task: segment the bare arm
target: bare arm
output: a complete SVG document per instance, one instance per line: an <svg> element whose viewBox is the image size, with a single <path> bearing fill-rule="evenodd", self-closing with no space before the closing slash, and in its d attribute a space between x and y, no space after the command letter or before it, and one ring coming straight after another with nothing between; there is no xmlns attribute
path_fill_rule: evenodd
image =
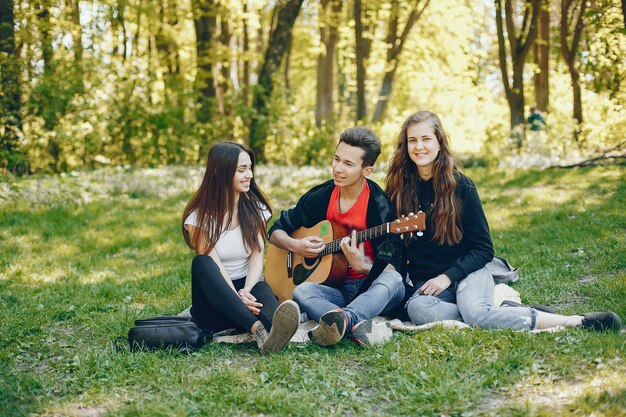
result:
<svg viewBox="0 0 626 417"><path fill-rule="evenodd" d="M243 289L248 292L258 283L261 277L263 268L263 250L253 250L249 260L249 264L248 273L246 277L246 281L245 285ZM263 239L261 234L259 234L258 239L263 248Z"/></svg>
<svg viewBox="0 0 626 417"><path fill-rule="evenodd" d="M259 282L262 274L263 264L263 250L254 249L250 256L248 270L244 287L237 293L243 302L250 310L253 314L257 315L260 313L260 309L263 305L257 301L257 300L250 292L255 285ZM258 235L258 240L263 248L263 239L261 234Z"/></svg>

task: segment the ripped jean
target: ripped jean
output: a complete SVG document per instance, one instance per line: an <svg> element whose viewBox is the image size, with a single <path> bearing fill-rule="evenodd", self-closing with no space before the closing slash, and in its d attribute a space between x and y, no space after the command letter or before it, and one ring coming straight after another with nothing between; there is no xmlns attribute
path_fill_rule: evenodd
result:
<svg viewBox="0 0 626 417"><path fill-rule="evenodd" d="M452 285L437 296L420 295L417 291L425 281L414 283L415 293L408 301L405 306L409 317L414 324L419 325L441 320L456 320L463 321L469 325L487 329L508 328L515 330L531 330L535 328L537 312L532 308L526 307L494 307L494 281L490 273L485 267L470 274L464 279Z"/></svg>
<svg viewBox="0 0 626 417"><path fill-rule="evenodd" d="M318 322L322 315L338 308L342 308L348 316L349 322L348 330L358 322L370 319L384 312L391 310L402 302L405 291L401 276L398 272L389 270L382 272L365 292L357 296L364 279L352 280L346 280L341 288L335 288L315 283L305 282L296 287L293 294L293 298L304 312L306 312L309 318Z"/></svg>

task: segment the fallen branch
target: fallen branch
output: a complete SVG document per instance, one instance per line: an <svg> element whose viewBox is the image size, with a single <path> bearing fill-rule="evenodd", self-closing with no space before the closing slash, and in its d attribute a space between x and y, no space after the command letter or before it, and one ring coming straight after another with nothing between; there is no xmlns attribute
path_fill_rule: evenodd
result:
<svg viewBox="0 0 626 417"><path fill-rule="evenodd" d="M571 168L576 167L593 165L602 160L626 159L626 151L619 154L610 154L613 152L620 150L626 143L624 140L623 142L612 148L607 150L601 155L596 157L581 161L577 163L566 165L553 165L547 168Z"/></svg>

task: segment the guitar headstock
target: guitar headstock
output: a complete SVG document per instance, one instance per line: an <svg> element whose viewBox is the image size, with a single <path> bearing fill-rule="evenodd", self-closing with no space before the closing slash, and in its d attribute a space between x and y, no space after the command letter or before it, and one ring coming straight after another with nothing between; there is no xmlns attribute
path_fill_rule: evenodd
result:
<svg viewBox="0 0 626 417"><path fill-rule="evenodd" d="M426 230L426 217L424 211L420 211L415 214L411 213L407 216L404 216L393 221L390 225L390 232L396 234L400 234L413 232L417 232L418 235L421 236L423 231Z"/></svg>

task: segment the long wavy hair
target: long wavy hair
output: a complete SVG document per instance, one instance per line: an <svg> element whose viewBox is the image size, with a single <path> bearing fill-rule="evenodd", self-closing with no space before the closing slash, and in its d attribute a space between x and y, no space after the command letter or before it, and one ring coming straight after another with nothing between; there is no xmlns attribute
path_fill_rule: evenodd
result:
<svg viewBox="0 0 626 417"><path fill-rule="evenodd" d="M251 150L244 146L234 142L226 141L215 145L208 151L205 173L201 184L185 208L182 218L182 231L187 245L198 254L209 254L215 246L223 230L229 228L233 221L233 216L235 201L235 193L233 185L233 179L238 165L239 155L245 151L250 157L254 170L254 156ZM250 188L248 192L240 194L238 202L238 218L246 248L260 250L264 248L258 238L259 233L265 238L266 222L260 210L264 208L272 212L267 198L257 185L253 177L250 182ZM190 235L184 226L185 219L196 210L197 222L201 232Z"/></svg>
<svg viewBox="0 0 626 417"><path fill-rule="evenodd" d="M455 157L450 148L449 141L438 116L428 111L420 111L412 115L405 121L397 138L396 149L391 161L387 177L387 193L397 209L398 216L419 211L420 203L418 197L418 171L415 164L408 155L408 142L407 131L410 127L420 123L429 123L432 128L440 146L440 150L434 162L433 171L434 202L430 215L430 226L432 230L432 240L441 246L445 244L452 245L457 244L462 240L463 234L461 226L461 203L455 192L459 176L455 166ZM404 239L407 244L411 239Z"/></svg>

